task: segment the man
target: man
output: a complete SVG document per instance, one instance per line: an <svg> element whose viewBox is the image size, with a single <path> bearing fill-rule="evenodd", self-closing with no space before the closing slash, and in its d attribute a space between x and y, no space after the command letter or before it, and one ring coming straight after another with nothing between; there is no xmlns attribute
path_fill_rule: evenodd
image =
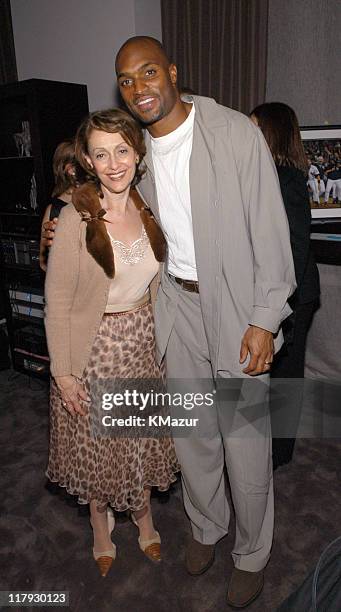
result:
<svg viewBox="0 0 341 612"><path fill-rule="evenodd" d="M197 383L218 377L243 380L246 384L242 391L259 405L264 404L266 383L274 352L274 335L279 349L281 335L278 331L281 321L292 312L285 302L296 286L286 216L272 159L261 133L245 116L216 104L214 100L195 96L181 101L176 85L176 67L168 61L160 42L148 37L134 37L126 42L117 54L116 69L120 92L130 112L146 126L146 176L137 188L164 230L168 244L168 262L163 274L156 307L156 337L159 359L166 355L167 376L171 379L192 379ZM273 532L273 496L269 421L265 418L260 435L253 430L250 437L229 436L221 413L216 408L202 410L199 416L204 436L199 438L194 430L187 438L174 437L181 466L185 509L190 519L193 535L186 552L187 570L193 575L202 574L214 561L214 544L227 533L230 513L225 493L224 469L225 457L236 515L236 539L232 555L235 566L228 588L228 604L243 608L256 598L263 586L263 570L269 558Z"/></svg>
<svg viewBox="0 0 341 612"><path fill-rule="evenodd" d="M336 159L331 159L331 160L325 172L327 177L327 183L325 193L325 199L324 197L325 204L329 204L329 196L331 191L334 204L340 204L341 200L341 169L338 164Z"/></svg>
<svg viewBox="0 0 341 612"><path fill-rule="evenodd" d="M308 174L308 179L307 184L312 193L313 202L319 206L320 204L320 197L325 191L324 183L320 176L320 172L316 165L313 164L311 159L308 157L308 167L309 165Z"/></svg>
<svg viewBox="0 0 341 612"><path fill-rule="evenodd" d="M176 86L177 68L169 62L160 43L150 37L134 37L125 42L116 57L116 72L121 95L130 112L146 126L146 176L137 188L164 230L168 244L168 265L162 276L155 316L159 360L166 354L167 377L171 379L214 379L218 377L249 379L257 375L265 383L273 359L274 343L281 321L291 313L286 301L295 288L295 280L287 221L271 156L260 132L241 114L216 104L214 100L195 96L181 100ZM270 554L273 529L273 501L270 436L266 423L261 435L248 438L228 435L217 410L205 410L199 414L206 437L194 435L174 439L182 470L184 505L191 521L193 537L186 552L187 568L193 576L203 572L213 563L215 543L228 532L229 511L224 488L224 452L236 514L236 543L232 554L235 566L228 589L228 604L245 607L260 593L263 583L263 571ZM256 386L252 386L250 395L257 394Z"/></svg>

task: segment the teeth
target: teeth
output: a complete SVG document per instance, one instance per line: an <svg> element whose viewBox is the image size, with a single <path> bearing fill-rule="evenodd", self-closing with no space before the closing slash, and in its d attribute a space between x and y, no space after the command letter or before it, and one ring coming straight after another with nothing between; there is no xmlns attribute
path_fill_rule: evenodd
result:
<svg viewBox="0 0 341 612"><path fill-rule="evenodd" d="M122 178L120 177L124 176L125 172L124 171L116 174L114 174L108 175L110 179L114 180L117 179Z"/></svg>
<svg viewBox="0 0 341 612"><path fill-rule="evenodd" d="M155 99L153 98L149 98L145 99L141 101L137 102L137 105L142 105L147 104L153 101Z"/></svg>

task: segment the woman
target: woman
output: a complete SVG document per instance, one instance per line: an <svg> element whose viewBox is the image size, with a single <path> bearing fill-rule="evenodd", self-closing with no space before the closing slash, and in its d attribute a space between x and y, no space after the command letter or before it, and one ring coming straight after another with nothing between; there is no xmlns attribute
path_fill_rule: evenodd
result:
<svg viewBox="0 0 341 612"><path fill-rule="evenodd" d="M304 378L304 360L307 333L317 304L320 291L318 270L310 246L311 213L307 188L308 164L301 139L297 118L293 110L284 103L263 103L251 112L251 119L261 129L268 144L276 165L283 199L289 223L291 244L296 275L297 289L289 301L294 313L283 324L285 345L274 359L271 370L271 378ZM294 414L288 438L273 438L273 465L275 469L280 465L290 462L293 452L295 440L292 436L298 424L302 398L302 389L300 384L300 392L292 400L290 407ZM287 417L289 423L290 419L289 413Z"/></svg>
<svg viewBox="0 0 341 612"><path fill-rule="evenodd" d="M77 496L80 503L89 503L94 539L93 553L102 574L106 575L116 554L110 536L114 515L106 512L108 504L118 511L130 510L139 530L139 546L151 560L160 561L160 537L153 524L150 503L151 485L165 491L175 479L175 472L179 469L169 432L165 437L146 438L100 435L94 431L94 419L101 407L89 399L98 383L108 384L101 389L112 392L114 383L120 379L159 379L162 375L154 358L154 334L152 310L150 302L150 284L156 280L159 264L165 253L165 242L161 231L132 187L142 176L141 164L145 151L142 132L135 120L122 110L114 109L90 114L77 131L75 143L76 158L94 181L77 187L73 193L73 204L62 209L50 254L46 282L46 327L53 380L51 387L51 419L50 450L47 476Z"/></svg>
<svg viewBox="0 0 341 612"><path fill-rule="evenodd" d="M53 172L55 180L55 185L50 202L45 211L42 222L42 234L44 230L44 222L58 218L61 210L66 204L71 203L72 192L76 184L76 164L74 146L74 140L66 140L58 145L53 156ZM46 241L41 235L39 260L41 269L46 272L47 264Z"/></svg>

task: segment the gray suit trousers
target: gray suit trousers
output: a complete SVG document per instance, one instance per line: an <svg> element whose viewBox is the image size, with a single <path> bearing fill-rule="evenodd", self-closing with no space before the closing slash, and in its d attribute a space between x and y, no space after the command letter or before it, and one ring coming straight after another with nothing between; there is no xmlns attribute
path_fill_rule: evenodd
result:
<svg viewBox="0 0 341 612"><path fill-rule="evenodd" d="M237 400L216 402L213 407L197 407L183 415L199 419L198 426L187 429L186 434L179 434L178 430L173 429L176 450L181 467L184 505L191 522L193 538L205 544L213 544L228 533L230 510L226 495L225 466L227 470L236 518L236 535L232 556L236 568L248 571L259 571L265 566L269 558L272 544L274 516L271 450L271 431L268 410L268 376L256 380L251 377L241 378L239 373L220 371L217 375L228 380L228 384L236 381L241 389ZM191 380L186 391L205 392L214 386L210 359L200 305L200 295L185 291L177 285L178 301L174 324L169 339L166 352L166 364L169 386L186 388L186 379Z"/></svg>

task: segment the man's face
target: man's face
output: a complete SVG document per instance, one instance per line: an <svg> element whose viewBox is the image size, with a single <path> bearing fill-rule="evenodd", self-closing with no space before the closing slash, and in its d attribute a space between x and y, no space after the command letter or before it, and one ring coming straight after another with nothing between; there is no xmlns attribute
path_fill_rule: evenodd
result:
<svg viewBox="0 0 341 612"><path fill-rule="evenodd" d="M149 125L156 123L168 115L174 107L177 101L176 78L176 66L168 65L162 53L152 44L141 42L131 44L121 51L116 65L118 85L123 99L130 112L144 124Z"/></svg>

